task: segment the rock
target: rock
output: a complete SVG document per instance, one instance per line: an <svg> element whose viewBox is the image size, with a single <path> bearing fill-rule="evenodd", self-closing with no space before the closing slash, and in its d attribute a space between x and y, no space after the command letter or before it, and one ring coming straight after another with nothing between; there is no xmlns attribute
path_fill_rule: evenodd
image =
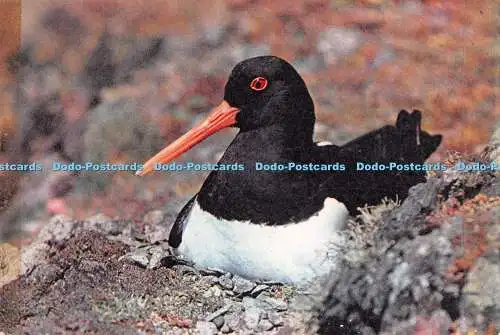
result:
<svg viewBox="0 0 500 335"><path fill-rule="evenodd" d="M204 298L216 297L216 298L221 296L223 295L223 291L218 287L217 286L213 286L209 288L203 295Z"/></svg>
<svg viewBox="0 0 500 335"><path fill-rule="evenodd" d="M252 290L251 295L251 296L255 297L259 295L261 293L268 289L269 287L268 285L260 284L259 284Z"/></svg>
<svg viewBox="0 0 500 335"><path fill-rule="evenodd" d="M220 316L224 315L226 313L230 310L232 305L228 304L229 305L226 305L212 313L208 315L205 319L207 321L212 321Z"/></svg>
<svg viewBox="0 0 500 335"><path fill-rule="evenodd" d="M70 237L72 233L77 227L77 222L62 215L59 215L52 218L42 229L36 238L34 242L21 250L21 265L20 274L22 275L32 270L36 265L45 263L49 252L51 248L49 244L56 242L61 242Z"/></svg>
<svg viewBox="0 0 500 335"><path fill-rule="evenodd" d="M137 250L127 254L126 259L133 264L136 264L140 266L145 268L148 267L149 263L149 256L147 251L140 249L142 250Z"/></svg>
<svg viewBox="0 0 500 335"><path fill-rule="evenodd" d="M117 223L113 220L107 216L101 213L100 213L84 220L83 225L83 229L89 229L99 231L111 235L118 235L122 231Z"/></svg>
<svg viewBox="0 0 500 335"><path fill-rule="evenodd" d="M260 321L257 328L260 331L267 331L271 330L274 326L269 320L262 319L264 320L260 320Z"/></svg>
<svg viewBox="0 0 500 335"><path fill-rule="evenodd" d="M76 221L69 218L63 215L57 215L50 220L48 224L44 226L37 236L37 241L41 241L46 242L51 241L61 241L69 237L76 226Z"/></svg>
<svg viewBox="0 0 500 335"><path fill-rule="evenodd" d="M484 258L480 258L468 274L466 283L461 293L464 295L465 308L469 313L482 315L485 319L485 324L493 323L494 324L500 324L500 289L500 264L496 264Z"/></svg>
<svg viewBox="0 0 500 335"><path fill-rule="evenodd" d="M238 294L244 294L252 291L256 286L256 284L246 279L236 275L234 275L231 281L235 284L234 285L233 291Z"/></svg>
<svg viewBox="0 0 500 335"><path fill-rule="evenodd" d="M204 335L213 335L217 333L217 328L215 324L211 322L203 321L198 321L195 328L197 332L197 334Z"/></svg>
<svg viewBox="0 0 500 335"><path fill-rule="evenodd" d="M230 330L237 330L239 327L240 322L241 318L240 317L240 313L234 312L235 313L231 313L224 315L225 326L226 324Z"/></svg>
<svg viewBox="0 0 500 335"><path fill-rule="evenodd" d="M225 334L230 333L232 331L228 325L226 324L224 324L220 329L221 332Z"/></svg>
<svg viewBox="0 0 500 335"><path fill-rule="evenodd" d="M148 266L148 268L153 269L155 269L159 267L163 258L168 255L168 251L163 249L162 247L153 247L148 250L151 255Z"/></svg>
<svg viewBox="0 0 500 335"><path fill-rule="evenodd" d="M223 316L219 316L212 320L212 321L216 326L219 329L223 326L225 321Z"/></svg>
<svg viewBox="0 0 500 335"><path fill-rule="evenodd" d="M266 304L268 307L277 311L285 311L288 309L288 305L285 301L269 297L261 294L256 299Z"/></svg>
<svg viewBox="0 0 500 335"><path fill-rule="evenodd" d="M258 308L254 307L245 310L244 315L244 321L247 328L251 330L256 330L260 320L262 314L262 310Z"/></svg>
<svg viewBox="0 0 500 335"><path fill-rule="evenodd" d="M230 276L226 274L220 277L219 278L219 284L224 288L229 290L233 289L234 284Z"/></svg>
<svg viewBox="0 0 500 335"><path fill-rule="evenodd" d="M255 298L247 297L243 297L242 302L242 304L245 310L246 309L252 308L258 306L258 302Z"/></svg>
<svg viewBox="0 0 500 335"><path fill-rule="evenodd" d="M268 313L268 317L267 319L275 326L281 326L284 324L282 316L279 313L275 312L270 312Z"/></svg>

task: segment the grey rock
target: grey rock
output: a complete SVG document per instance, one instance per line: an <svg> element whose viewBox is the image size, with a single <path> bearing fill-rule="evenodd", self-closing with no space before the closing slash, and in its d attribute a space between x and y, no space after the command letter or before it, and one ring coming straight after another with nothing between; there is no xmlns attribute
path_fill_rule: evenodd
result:
<svg viewBox="0 0 500 335"><path fill-rule="evenodd" d="M160 247L153 247L148 250L151 255L148 266L148 268L152 269L156 269L157 268L161 265L161 261L164 257L168 255L168 251Z"/></svg>
<svg viewBox="0 0 500 335"><path fill-rule="evenodd" d="M245 310L244 315L244 321L247 328L252 330L256 330L260 320L262 312L262 310L258 308L254 307L253 308L249 308Z"/></svg>
<svg viewBox="0 0 500 335"><path fill-rule="evenodd" d="M231 313L224 315L225 326L226 324L230 330L237 330L240 326L240 322L241 318L240 317L240 313L238 313L234 312L236 313Z"/></svg>
<svg viewBox="0 0 500 335"><path fill-rule="evenodd" d="M62 241L70 236L73 231L77 228L77 222L62 215L59 215L52 218L41 230L33 243L21 249L21 261L20 274L22 275L28 273L39 264L45 263L51 248L48 243L51 241Z"/></svg>
<svg viewBox="0 0 500 335"><path fill-rule="evenodd" d="M233 291L238 294L244 294L250 292L256 287L255 283L246 279L236 275L234 275L231 281L235 284L234 285Z"/></svg>
<svg viewBox="0 0 500 335"><path fill-rule="evenodd" d="M197 332L197 334L204 335L213 335L217 333L217 328L215 324L211 322L203 321L198 321L195 328Z"/></svg>
<svg viewBox="0 0 500 335"><path fill-rule="evenodd" d="M242 304L245 310L246 309L253 308L259 305L258 301L256 299L249 297L245 296L247 297L243 297L242 302Z"/></svg>
<svg viewBox="0 0 500 335"><path fill-rule="evenodd" d="M118 235L121 231L121 230L118 224L110 218L103 214L100 213L84 220L83 225L83 229L89 229L99 231L111 235Z"/></svg>
<svg viewBox="0 0 500 335"><path fill-rule="evenodd" d="M219 329L223 326L225 321L223 316L219 316L212 320L212 321L216 326Z"/></svg>
<svg viewBox="0 0 500 335"><path fill-rule="evenodd" d="M500 324L500 290L498 289L500 286L500 264L496 264L484 258L480 258L467 276L467 280L462 292L464 300L465 307L469 312L481 314L486 319L486 323Z"/></svg>
<svg viewBox="0 0 500 335"><path fill-rule="evenodd" d="M223 324L223 325L220 329L221 332L225 334L232 332L231 328L226 324Z"/></svg>
<svg viewBox="0 0 500 335"><path fill-rule="evenodd" d="M140 265L140 266L145 268L148 267L149 263L149 256L147 251L140 249L142 250L137 250L130 253L126 256L126 259L130 262L134 264Z"/></svg>
<svg viewBox="0 0 500 335"><path fill-rule="evenodd" d="M231 305L229 304L227 305L226 305L212 313L207 316L205 320L208 321L212 321L220 316L224 315L226 313L231 309Z"/></svg>
<svg viewBox="0 0 500 335"><path fill-rule="evenodd" d="M260 331L267 331L271 330L274 326L269 320L262 319L261 321L260 319L257 329Z"/></svg>
<svg viewBox="0 0 500 335"><path fill-rule="evenodd" d="M282 326L284 323L282 316L279 313L275 312L269 312L267 316L267 319L275 326Z"/></svg>
<svg viewBox="0 0 500 335"><path fill-rule="evenodd" d="M214 298L221 297L223 294L223 292L219 287L215 286L211 286L203 295L203 297L205 298L216 297Z"/></svg>
<svg viewBox="0 0 500 335"><path fill-rule="evenodd" d="M233 281L229 275L226 274L220 277L219 278L219 284L224 288L229 290L233 289L234 284Z"/></svg>
<svg viewBox="0 0 500 335"><path fill-rule="evenodd" d="M268 307L277 311L285 311L288 309L288 305L285 301L274 298L269 297L261 294L256 299L261 302L268 306Z"/></svg>

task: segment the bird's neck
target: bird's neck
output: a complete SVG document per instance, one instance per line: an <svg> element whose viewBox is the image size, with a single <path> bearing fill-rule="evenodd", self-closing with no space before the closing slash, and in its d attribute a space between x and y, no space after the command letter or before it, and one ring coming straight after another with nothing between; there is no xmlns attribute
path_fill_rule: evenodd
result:
<svg viewBox="0 0 500 335"><path fill-rule="evenodd" d="M281 124L273 124L268 126L240 132L231 144L228 150L233 150L233 145L235 148L243 146L246 147L251 146L255 150L263 150L264 152L276 150L280 151L294 149L292 148L306 147L313 144L312 136L312 129L310 130L302 124L298 125L290 124L291 125Z"/></svg>

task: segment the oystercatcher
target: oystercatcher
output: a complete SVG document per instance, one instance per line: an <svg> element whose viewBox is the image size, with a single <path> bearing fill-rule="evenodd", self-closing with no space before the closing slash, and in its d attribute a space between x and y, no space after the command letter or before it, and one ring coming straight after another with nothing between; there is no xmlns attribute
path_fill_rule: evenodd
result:
<svg viewBox="0 0 500 335"><path fill-rule="evenodd" d="M357 162L385 164L423 163L441 143L441 135L431 136L420 128L421 112L400 111L395 126L389 125L369 133L342 146L317 144L313 142L313 131L315 120L313 101L302 78L288 62L275 56L262 56L245 60L235 66L226 84L223 102L211 111L206 120L175 141L145 163L138 175L143 175L155 169L156 164L169 162L209 136L225 127L238 127L239 132L227 149L218 164L222 165L243 164L244 170L212 171L197 194L185 205L178 216L170 233L169 243L181 255L203 267L216 268L249 278L301 284L328 272L335 263L335 252L331 245L340 241L339 230L343 229L348 213L354 214L359 206L377 204L383 197L404 199L412 185L425 181L425 171L357 171ZM329 171L315 170L326 166L338 168ZM284 169L270 170L275 165ZM259 164L270 169L258 169ZM301 170L290 168L292 163Z"/></svg>

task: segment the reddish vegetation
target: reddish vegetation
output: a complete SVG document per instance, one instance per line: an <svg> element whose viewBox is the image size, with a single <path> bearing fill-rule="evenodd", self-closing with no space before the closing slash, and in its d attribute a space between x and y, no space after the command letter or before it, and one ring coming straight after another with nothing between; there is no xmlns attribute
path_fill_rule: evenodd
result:
<svg viewBox="0 0 500 335"><path fill-rule="evenodd" d="M452 239L453 246L463 251L463 255L459 258L455 260L454 264L448 270L448 280L456 282L463 282L465 274L474 265L476 261L488 248L486 237L486 232L489 225L493 224L492 213L491 209L500 206L500 197L489 197L482 194L478 194L474 198L465 200L462 204L455 196L442 203L439 211L430 215L427 219L426 226L429 227L437 226L448 223L452 216L464 217L464 231L456 234Z"/></svg>

